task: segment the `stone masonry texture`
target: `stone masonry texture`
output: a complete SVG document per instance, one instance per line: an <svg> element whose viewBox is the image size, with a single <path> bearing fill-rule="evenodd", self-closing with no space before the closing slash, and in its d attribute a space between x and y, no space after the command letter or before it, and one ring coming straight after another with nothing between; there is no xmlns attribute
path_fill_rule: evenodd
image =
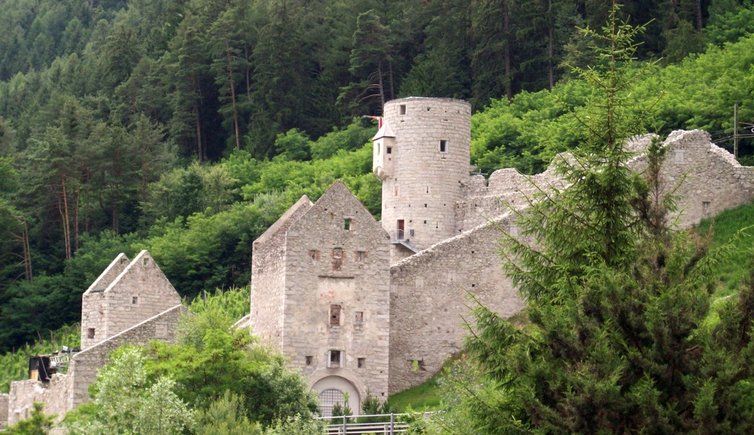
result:
<svg viewBox="0 0 754 435"><path fill-rule="evenodd" d="M0 422L14 423L29 416L35 402L43 402L45 414L55 414L60 420L67 411L89 400L88 388L96 379L97 371L106 363L110 352L123 344L143 344L151 340L174 341L179 318L186 310L181 303L179 296L147 251L142 251L132 262L122 253L112 262L82 296L82 351L73 355L66 374L55 374L48 383L30 380L12 382L9 395L0 396ZM90 328L94 330L93 338L89 336Z"/></svg>

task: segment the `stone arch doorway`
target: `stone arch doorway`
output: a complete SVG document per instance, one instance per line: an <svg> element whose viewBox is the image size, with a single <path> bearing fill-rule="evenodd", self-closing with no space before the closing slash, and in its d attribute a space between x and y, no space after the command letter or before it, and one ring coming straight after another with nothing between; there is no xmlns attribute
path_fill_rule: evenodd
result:
<svg viewBox="0 0 754 435"><path fill-rule="evenodd" d="M337 404L344 405L346 401L353 414L360 414L360 406L361 400L358 390L351 382L344 378L339 376L328 376L319 380L312 386L312 390L317 393L320 407L320 412L322 416L331 416L333 407Z"/></svg>

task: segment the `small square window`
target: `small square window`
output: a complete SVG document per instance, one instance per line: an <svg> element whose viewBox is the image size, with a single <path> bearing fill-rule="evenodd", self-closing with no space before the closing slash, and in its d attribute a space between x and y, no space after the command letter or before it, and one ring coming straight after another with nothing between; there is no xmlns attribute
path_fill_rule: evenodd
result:
<svg viewBox="0 0 754 435"><path fill-rule="evenodd" d="M356 311L355 314L355 320L354 318L355 323L359 324L363 323L364 314L363 311Z"/></svg>
<svg viewBox="0 0 754 435"><path fill-rule="evenodd" d="M95 328L88 328L87 331L87 338L92 339L95 337Z"/></svg>
<svg viewBox="0 0 754 435"><path fill-rule="evenodd" d="M132 304L138 304L138 296L133 296L132 299Z"/></svg>
<svg viewBox="0 0 754 435"><path fill-rule="evenodd" d="M439 151L442 152L447 152L447 140L440 140L439 145Z"/></svg>
<svg viewBox="0 0 754 435"><path fill-rule="evenodd" d="M344 230L349 230L351 229L352 219L350 218L344 218L344 222L343 227Z"/></svg>
<svg viewBox="0 0 754 435"><path fill-rule="evenodd" d="M311 366L313 362L313 356L309 355L305 356L305 362L306 366Z"/></svg>
<svg viewBox="0 0 754 435"><path fill-rule="evenodd" d="M392 154L392 147L386 147L386 154Z"/></svg>
<svg viewBox="0 0 754 435"><path fill-rule="evenodd" d="M362 262L365 260L366 260L367 255L366 251L356 251L355 254L355 258L356 262Z"/></svg>
<svg viewBox="0 0 754 435"><path fill-rule="evenodd" d="M357 359L357 367L360 368L365 368L365 364L366 358L362 357Z"/></svg>

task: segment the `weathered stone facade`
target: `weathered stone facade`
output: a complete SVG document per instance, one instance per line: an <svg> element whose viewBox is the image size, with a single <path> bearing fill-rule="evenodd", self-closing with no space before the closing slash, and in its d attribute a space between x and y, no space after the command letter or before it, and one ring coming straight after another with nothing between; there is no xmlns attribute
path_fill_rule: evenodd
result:
<svg viewBox="0 0 754 435"><path fill-rule="evenodd" d="M120 254L83 294L82 299L81 345L85 349L138 323L181 303L179 295L146 250L141 252L130 263L124 254Z"/></svg>
<svg viewBox="0 0 754 435"><path fill-rule="evenodd" d="M60 420L65 413L89 399L88 388L96 379L97 371L106 363L110 352L123 344L143 344L152 339L174 341L179 316L186 311L177 293L146 250L142 251L131 263L124 254L120 254L105 270L82 296L82 312L81 333L83 350L73 355L66 374L54 374L48 383L32 380L12 382L9 396L0 396L0 428L4 421L13 424L30 416L34 401L43 403L45 414L56 414Z"/></svg>
<svg viewBox="0 0 754 435"><path fill-rule="evenodd" d="M342 288L327 279L332 249L342 243L330 224L353 212L355 198L338 183L335 194L325 194L320 212L308 214L314 206L304 197L255 243L253 257L252 326L254 333L281 347L320 392L324 388L351 391L349 385L368 384L370 377L387 375L389 395L418 384L439 371L446 359L460 350L472 319L471 308L477 300L507 317L516 313L525 305L502 270L498 244L501 229L516 234L514 209L523 213L540 190L568 188L551 164L547 171L529 178L509 168L496 171L487 179L479 175L469 175L469 107L464 101L428 98L406 98L386 103L384 120L373 140L373 171L383 182L382 226L391 247L390 261L371 252L380 247L378 237L364 249L371 251L362 265L378 287L385 262L389 262L389 306L384 306L383 290L375 291L373 300L362 291L362 300L354 301L337 297L322 299L322 292L332 288L332 294L346 294L359 286ZM664 184L676 192L679 209L674 222L683 229L722 211L751 201L754 197L754 168L740 166L730 154L711 143L708 134L700 131L676 131L663 142L668 151L661 173ZM389 340L385 339L389 355L389 370L356 374L355 381L338 385L318 383L322 368L306 366L306 354L317 360L336 343L327 325L325 305L337 300L345 306L354 303L389 316ZM628 164L639 173L647 164L642 154L651 137L640 137L628 142L629 148L638 155ZM376 348L366 355L370 361L375 353L385 353L381 337ZM357 341L356 331L342 327L343 337L352 335L350 346ZM312 249L321 252L318 262L306 257ZM360 336L375 340L372 334Z"/></svg>
<svg viewBox="0 0 754 435"><path fill-rule="evenodd" d="M388 390L389 310L389 238L380 225L342 183L337 182L313 205L305 196L253 244L251 319L252 330L265 341L284 353L292 366L299 368L308 379L324 405L323 412L328 413L327 404L339 400L334 391L348 392L352 410L359 411L359 402L369 394L385 400Z"/></svg>

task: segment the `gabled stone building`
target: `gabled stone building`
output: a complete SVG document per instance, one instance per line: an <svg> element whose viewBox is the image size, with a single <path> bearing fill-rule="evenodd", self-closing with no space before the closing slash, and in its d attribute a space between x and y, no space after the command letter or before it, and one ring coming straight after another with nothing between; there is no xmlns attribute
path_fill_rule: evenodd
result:
<svg viewBox="0 0 754 435"><path fill-rule="evenodd" d="M35 402L43 402L45 414L56 414L60 419L68 411L89 400L88 388L96 379L97 372L107 361L109 353L123 344L142 344L155 339L169 341L174 340L179 317L186 311L176 291L147 251L142 251L131 261L123 254L118 255L82 296L81 350L70 357L67 374L55 374L46 382L32 379L12 382L9 395L0 398L0 406L5 405L6 414L0 410L0 428L5 414L7 423L12 424L29 416Z"/></svg>
<svg viewBox="0 0 754 435"><path fill-rule="evenodd" d="M460 100L413 97L386 102L380 128L373 140L373 171L382 183L382 222L377 224L354 196L339 181L314 204L304 196L253 244L251 322L253 333L284 352L290 359L290 364L301 369L324 405L325 414L335 402L343 402L347 392L351 410L358 412L358 402L368 393L382 398L423 382L440 370L446 359L461 350L475 299L508 318L524 307L524 302L502 270L498 244L501 229L517 235L514 209L524 212L536 190L567 187L552 168L529 178L512 169L500 169L488 177L470 174L470 105ZM711 143L708 133L676 131L663 142L668 151L661 175L666 186L678 194L677 226L685 228L729 208L750 202L754 196L754 168L741 166L729 153ZM637 155L628 165L641 172L647 163L642 154L650 139L646 137L630 141L629 146Z"/></svg>
<svg viewBox="0 0 754 435"><path fill-rule="evenodd" d="M389 299L389 237L369 212L348 190L341 182L336 182L314 205L304 196L253 244L251 310L251 326L254 333L286 355L292 365L301 369L318 395L323 412L328 415L334 403L343 403L345 393L353 410L358 410L360 402L369 394L384 400L387 396L390 306Z"/></svg>

